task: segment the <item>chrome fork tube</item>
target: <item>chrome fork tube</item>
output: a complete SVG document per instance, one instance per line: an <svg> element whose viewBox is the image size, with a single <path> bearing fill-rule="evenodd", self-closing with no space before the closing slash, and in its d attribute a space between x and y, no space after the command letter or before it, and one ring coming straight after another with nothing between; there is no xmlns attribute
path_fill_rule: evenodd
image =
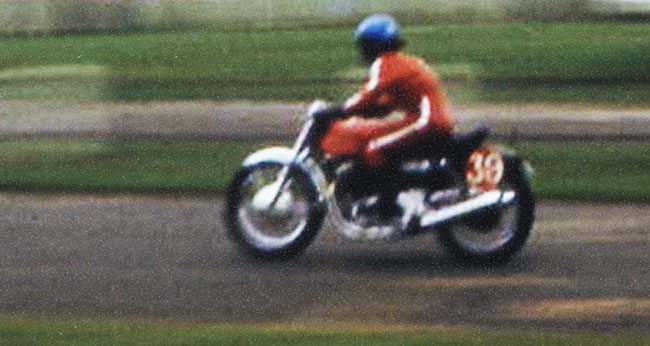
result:
<svg viewBox="0 0 650 346"><path fill-rule="evenodd" d="M285 165L280 172L274 184L277 184L278 188L270 205L270 208L273 208L277 202L282 192L289 182L289 171L292 165L303 160L309 156L309 147L305 147L305 142L313 125L313 119L309 119L302 128L300 133L293 146L294 157L289 164Z"/></svg>

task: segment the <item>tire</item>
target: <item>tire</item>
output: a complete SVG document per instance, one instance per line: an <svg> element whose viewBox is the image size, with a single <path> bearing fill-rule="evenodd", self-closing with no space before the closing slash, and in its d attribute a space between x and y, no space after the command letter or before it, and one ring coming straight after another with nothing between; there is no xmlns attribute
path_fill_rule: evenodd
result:
<svg viewBox="0 0 650 346"><path fill-rule="evenodd" d="M321 227L326 208L319 202L319 194L308 173L298 166L292 167L289 172L289 182L273 208L260 208L257 201L263 196L275 180L283 165L276 162L263 162L252 166L242 168L235 176L228 189L225 215L225 219L229 234L243 252L255 258L273 260L287 260L298 256L311 244ZM272 191L269 195L276 195ZM281 211L274 212L277 208Z"/></svg>
<svg viewBox="0 0 650 346"><path fill-rule="evenodd" d="M442 246L458 260L464 264L487 265L506 263L523 247L530 235L534 219L535 201L523 164L519 158L512 156L504 158L505 169L504 176L499 188L513 190L516 196L514 203L504 208L498 207L479 211L442 227L437 234Z"/></svg>

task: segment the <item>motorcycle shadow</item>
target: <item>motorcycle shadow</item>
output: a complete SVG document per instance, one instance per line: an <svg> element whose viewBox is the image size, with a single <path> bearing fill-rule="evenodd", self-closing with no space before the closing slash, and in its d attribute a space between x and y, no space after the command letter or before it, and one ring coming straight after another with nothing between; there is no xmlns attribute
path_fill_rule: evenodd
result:
<svg viewBox="0 0 650 346"><path fill-rule="evenodd" d="M321 271L347 275L372 274L389 274L393 273L421 275L466 275L487 274L491 275L528 273L536 272L535 260L525 251L519 254L509 262L500 264L460 262L445 252L438 246L403 244L372 243L368 244L347 244L340 246L327 246L319 244L309 249L303 254L294 259L286 260L272 260L254 259L247 256L244 260L250 266L283 272L287 271L303 271L308 272Z"/></svg>
<svg viewBox="0 0 650 346"><path fill-rule="evenodd" d="M353 273L376 272L385 273L440 274L461 274L492 273L496 274L503 273L513 273L530 272L531 268L527 265L525 255L521 256L508 263L497 264L460 262L441 250L437 249L403 249L367 248L360 250L332 250L332 249L317 251L307 254L303 260L308 263L313 262L323 267Z"/></svg>

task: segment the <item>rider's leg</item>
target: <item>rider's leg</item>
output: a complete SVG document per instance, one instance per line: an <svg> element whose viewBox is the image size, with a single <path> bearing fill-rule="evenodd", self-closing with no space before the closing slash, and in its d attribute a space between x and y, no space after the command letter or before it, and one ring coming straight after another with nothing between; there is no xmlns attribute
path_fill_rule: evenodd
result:
<svg viewBox="0 0 650 346"><path fill-rule="evenodd" d="M405 120L388 121L377 119L367 119L359 117L352 117L344 120L335 121L330 127L321 141L320 145L325 154L331 157L354 156L363 156L364 151L372 139L376 138L395 131L404 126Z"/></svg>
<svg viewBox="0 0 650 346"><path fill-rule="evenodd" d="M339 179L339 187L367 202L361 205L359 210L361 214L371 216L382 221L388 221L402 214L402 210L396 202L400 188L399 184L401 180L397 176L396 166L392 167L387 166L373 167L369 166L362 161L357 161L350 170L346 171Z"/></svg>
<svg viewBox="0 0 650 346"><path fill-rule="evenodd" d="M382 218L390 218L401 215L402 210L396 202L401 183L398 177L399 165L397 161L386 160L380 164L373 165L366 155L369 144L372 140L395 132L408 125L409 119L386 120L382 119L369 119L358 117L351 118L333 123L321 142L321 147L328 156L335 157L352 155L362 158L357 164L349 179L344 179L350 188L362 189L372 193L377 192L378 201L370 206L368 212L376 213Z"/></svg>
<svg viewBox="0 0 650 346"><path fill-rule="evenodd" d="M399 172L400 168L399 162L389 162L376 170L381 177L381 182L378 186L377 205L377 210L381 219L389 219L401 216L403 212L402 208L397 202L397 198L403 187L403 182L401 181Z"/></svg>

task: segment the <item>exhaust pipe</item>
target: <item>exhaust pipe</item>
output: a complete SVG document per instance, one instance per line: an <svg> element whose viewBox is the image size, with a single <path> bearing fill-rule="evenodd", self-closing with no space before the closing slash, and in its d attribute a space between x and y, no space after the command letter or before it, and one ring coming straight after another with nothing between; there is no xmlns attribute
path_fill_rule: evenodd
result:
<svg viewBox="0 0 650 346"><path fill-rule="evenodd" d="M485 208L495 206L504 206L512 203L515 199L515 191L489 191L465 201L439 210L428 212L423 215L420 220L420 227L423 228L435 226L440 224Z"/></svg>

